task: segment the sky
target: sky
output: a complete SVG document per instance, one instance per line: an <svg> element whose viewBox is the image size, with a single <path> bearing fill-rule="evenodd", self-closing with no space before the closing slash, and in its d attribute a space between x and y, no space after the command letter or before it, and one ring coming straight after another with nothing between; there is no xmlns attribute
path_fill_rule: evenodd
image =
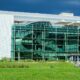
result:
<svg viewBox="0 0 80 80"><path fill-rule="evenodd" d="M80 16L80 0L0 0L0 10L13 11L25 12L40 13L55 14L59 14L63 12L67 12L74 13L74 15L79 16Z"/></svg>

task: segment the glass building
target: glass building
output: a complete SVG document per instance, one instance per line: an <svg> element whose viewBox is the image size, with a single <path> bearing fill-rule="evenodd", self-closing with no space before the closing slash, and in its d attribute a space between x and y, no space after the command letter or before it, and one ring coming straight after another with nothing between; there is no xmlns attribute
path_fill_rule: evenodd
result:
<svg viewBox="0 0 80 80"><path fill-rule="evenodd" d="M6 30L6 31L5 35L3 35L2 36L2 41L5 40L4 44L5 44L5 46L5 48L2 47L4 46L3 43L1 49L4 51L2 52L6 51L8 53L5 53L3 57L8 57L8 55L11 59L16 60L30 59L37 60L72 60L77 61L75 60L80 60L80 17L76 16L72 15L74 14L66 13L58 15L44 14L32 13L14 12L1 11L0 14L4 13L7 18L5 16L4 18L3 23L6 23L4 27L4 29L1 28L2 32ZM3 37L3 36L7 37L6 38L6 39ZM6 24L7 26L7 28L5 28ZM8 24L13 23L10 25ZM5 20L6 18L6 21L4 21ZM2 34L1 32L0 34ZM6 47L7 46L9 47ZM9 49L10 48L12 49Z"/></svg>
<svg viewBox="0 0 80 80"><path fill-rule="evenodd" d="M15 57L15 59L32 59L37 60L35 59L43 60L41 59L46 60L55 60L59 59L61 60L65 60L69 59L71 55L77 55L80 53L80 29L78 25L78 24L67 25L61 26L57 25L53 25L48 21L36 21L38 22L34 22L27 24L15 24L12 28L12 40L13 46L12 44L13 52L13 57ZM68 24L64 22L62 23L61 21L60 25L61 23L64 24ZM57 24L59 24L58 22ZM78 56L74 56L76 57ZM76 59L78 58L74 58Z"/></svg>

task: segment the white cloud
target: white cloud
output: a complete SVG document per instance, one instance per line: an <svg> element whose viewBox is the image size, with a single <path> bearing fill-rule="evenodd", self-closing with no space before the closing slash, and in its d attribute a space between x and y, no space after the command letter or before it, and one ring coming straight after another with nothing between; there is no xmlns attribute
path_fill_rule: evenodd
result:
<svg viewBox="0 0 80 80"><path fill-rule="evenodd" d="M69 3L73 5L80 5L80 0L79 1L75 0L76 1L70 1Z"/></svg>
<svg viewBox="0 0 80 80"><path fill-rule="evenodd" d="M65 4L76 6L79 6L80 4L80 0L68 0L63 2L65 2Z"/></svg>

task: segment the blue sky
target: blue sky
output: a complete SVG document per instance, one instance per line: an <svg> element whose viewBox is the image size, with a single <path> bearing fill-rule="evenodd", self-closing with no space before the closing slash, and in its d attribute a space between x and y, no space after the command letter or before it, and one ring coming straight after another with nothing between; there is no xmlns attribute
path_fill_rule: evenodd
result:
<svg viewBox="0 0 80 80"><path fill-rule="evenodd" d="M18 11L30 12L39 13L43 13L54 14L58 14L62 12L71 12L75 14L76 15L80 16L80 0L0 0L0 10L16 11Z"/></svg>

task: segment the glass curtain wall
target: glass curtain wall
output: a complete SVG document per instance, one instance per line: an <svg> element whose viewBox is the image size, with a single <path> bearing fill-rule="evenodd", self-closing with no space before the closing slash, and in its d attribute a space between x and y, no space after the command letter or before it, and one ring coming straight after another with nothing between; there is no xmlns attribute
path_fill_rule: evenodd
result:
<svg viewBox="0 0 80 80"><path fill-rule="evenodd" d="M65 59L65 56L69 56L71 54L79 54L80 50L80 34L79 36L80 30L78 26L55 26L50 23L51 22L45 21L37 21L39 22L35 22L28 24L14 24L14 26L12 28L12 58L17 60L18 59L32 59L37 60L35 59L42 60L42 59L49 60L53 60L60 59L62 59L60 58Z"/></svg>

